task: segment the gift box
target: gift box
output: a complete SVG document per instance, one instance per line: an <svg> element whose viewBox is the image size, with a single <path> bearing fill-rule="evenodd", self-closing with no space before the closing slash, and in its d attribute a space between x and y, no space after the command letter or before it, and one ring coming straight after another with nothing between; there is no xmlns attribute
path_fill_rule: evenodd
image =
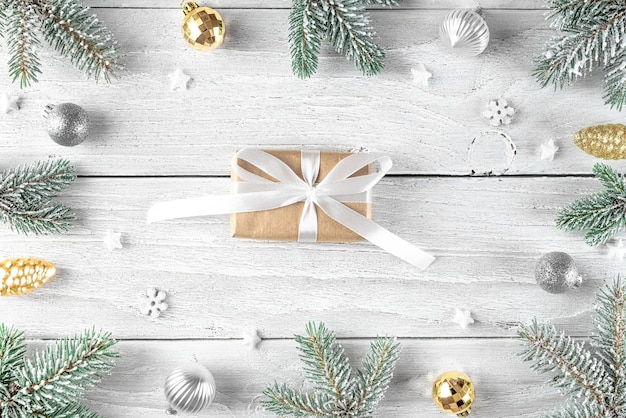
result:
<svg viewBox="0 0 626 418"><path fill-rule="evenodd" d="M266 240L291 241L297 241L300 221L305 202L298 202L287 206L264 211L236 213L230 214L231 233L233 237ZM317 242L348 242L363 241L362 237L328 216L321 210L317 210ZM302 154L300 150L263 150L267 153L276 157L288 165L290 169L302 179L304 179L301 166ZM321 151L317 182L323 181L331 170L342 160L352 153ZM342 202L349 208L370 219L372 215L371 195L368 191L365 202ZM274 181L278 181L262 170L245 160L237 158L233 155L236 165L256 175ZM367 165L354 173L351 177L366 175L371 172L371 165ZM242 182L233 169L231 173L231 181Z"/></svg>

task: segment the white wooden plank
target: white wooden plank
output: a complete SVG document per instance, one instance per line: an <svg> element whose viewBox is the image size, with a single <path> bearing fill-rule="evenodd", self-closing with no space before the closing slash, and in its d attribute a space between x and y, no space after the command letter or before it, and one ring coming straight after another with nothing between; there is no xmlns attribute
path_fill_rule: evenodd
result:
<svg viewBox="0 0 626 418"><path fill-rule="evenodd" d="M121 355L116 370L88 394L90 407L111 418L164 417L167 404L163 395L163 383L168 373L175 368L195 360L209 368L215 377L218 391L215 401L206 411L196 414L185 414L186 417L272 417L258 406L262 391L275 381L291 383L295 388L302 385L302 367L295 344L291 341L274 341L262 341L258 351L250 351L237 341L162 341L129 341L118 344ZM561 404L564 398L547 385L548 378L536 375L515 356L521 345L515 340L454 339L450 340L401 340L402 352L392 383L377 411L376 417L419 418L447 417L433 403L430 393L432 382L439 373L449 370L462 370L474 380L476 391L474 414L479 417L518 418L538 417ZM368 340L340 340L356 368L369 346ZM302 333L303 326L292 329L294 333Z"/></svg>
<svg viewBox="0 0 626 418"><path fill-rule="evenodd" d="M197 196L206 193L228 193L228 179L163 178L153 179L80 179L63 198L76 209L79 218L75 228L66 236L23 238L3 229L0 238L1 257L37 256L55 262L61 271L54 281L28 296L0 299L3 320L31 330L38 337L58 336L95 322L122 338L227 338L240 336L245 326L258 326L265 337L278 338L288 337L296 325L311 319L332 321L343 336L360 337L389 332L401 337L476 336L513 336L516 323L536 316L554 321L573 334L589 335L593 295L603 281L624 270L621 262L606 260L606 248L592 249L585 245L580 234L566 234L552 226L556 210L578 197L601 188L596 180L589 178L388 178L375 188L374 220L439 258L425 273L368 244L334 245L259 242L229 238L228 216L189 219L146 225L146 210L155 200ZM558 250L572 254L586 280L582 289L562 295L547 294L534 283L534 264L543 253ZM169 292L171 309L159 321L150 321L138 313L140 295L151 285ZM451 321L455 307L471 308L478 323L464 331ZM101 240L107 229L122 232L125 249L107 252ZM41 328L42 314L46 319L46 326Z"/></svg>
<svg viewBox="0 0 626 418"><path fill-rule="evenodd" d="M103 9L98 12L120 38L127 67L121 79L110 85L94 85L53 53L41 48L45 68L40 83L23 92L22 111L0 116L0 137L5 165L30 161L43 155L62 154L76 161L84 175L164 175L227 174L229 154L235 149L248 146L319 147L343 150L365 149L390 155L395 161L394 173L468 174L467 148L474 136L491 129L481 114L489 99L505 96L518 111L513 124L503 129L517 143L518 155L510 173L589 173L594 160L570 143L574 131L591 124L622 121L622 114L602 105L599 76L558 93L539 87L532 77L532 58L552 34L540 11L499 10L486 13L493 33L490 49L478 58L462 59L444 52L437 38L437 26L446 10L388 11L373 13L383 44L388 50L387 69L378 77L367 79L359 76L348 62L325 47L317 76L304 82L291 76L287 37L287 10L230 10L225 17L231 33L223 49L205 55L186 49L179 33L180 14L175 10ZM77 102L89 111L94 121L92 139L73 149L60 148L47 137L40 114L46 103ZM188 92L169 92L167 75L176 67L184 68L194 79ZM410 68L422 61L434 75L430 86L426 91L412 84ZM554 139L560 149L554 162L540 161L537 148L546 139ZM15 90L6 77L0 77L0 90ZM6 52L0 51L0 63L6 62ZM6 64L0 64L0 73L6 73Z"/></svg>

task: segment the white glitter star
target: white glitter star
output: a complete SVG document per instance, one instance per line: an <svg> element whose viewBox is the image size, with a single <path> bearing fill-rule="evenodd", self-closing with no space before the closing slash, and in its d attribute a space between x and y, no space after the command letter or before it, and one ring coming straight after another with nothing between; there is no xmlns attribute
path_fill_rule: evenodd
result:
<svg viewBox="0 0 626 418"><path fill-rule="evenodd" d="M611 243L606 244L608 251L608 258L616 260L623 261L624 257L626 253L626 249L621 238L612 241Z"/></svg>
<svg viewBox="0 0 626 418"><path fill-rule="evenodd" d="M415 66L415 68L410 69L413 76L413 83L418 85L422 87L429 87L429 80L432 76L432 73L429 72L423 64L420 63Z"/></svg>
<svg viewBox="0 0 626 418"><path fill-rule="evenodd" d="M117 233L112 231L113 230L107 230L107 232L103 240L107 249L112 252L115 249L121 249L124 247L123 246L121 242L121 233Z"/></svg>
<svg viewBox="0 0 626 418"><path fill-rule="evenodd" d="M559 147L555 145L554 141L555 140L551 139L544 142L544 143L540 145L541 159L542 160L546 160L553 161L556 153L558 151Z"/></svg>
<svg viewBox="0 0 626 418"><path fill-rule="evenodd" d="M12 111L18 111L19 109L18 100L19 102L19 96L11 96L7 93L3 93L0 97L0 112L7 114Z"/></svg>
<svg viewBox="0 0 626 418"><path fill-rule="evenodd" d="M188 75L181 69L177 68L174 72L169 74L168 76L170 80L170 89L173 91L182 91L188 89L188 83L193 79Z"/></svg>
<svg viewBox="0 0 626 418"><path fill-rule="evenodd" d="M458 324L459 324L461 328L466 329L469 325L474 323L475 322L473 318L471 316L471 311L466 309L460 309L456 308L455 311L455 315L452 321Z"/></svg>
<svg viewBox="0 0 626 418"><path fill-rule="evenodd" d="M258 334L258 330L254 329L252 329L244 331L242 344L247 347L251 350L257 349L258 345L260 344L262 340Z"/></svg>

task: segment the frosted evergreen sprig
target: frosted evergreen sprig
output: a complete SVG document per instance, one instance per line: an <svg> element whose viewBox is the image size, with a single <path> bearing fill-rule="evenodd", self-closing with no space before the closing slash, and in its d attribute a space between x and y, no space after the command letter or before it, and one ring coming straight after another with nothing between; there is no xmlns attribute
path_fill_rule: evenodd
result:
<svg viewBox="0 0 626 418"><path fill-rule="evenodd" d="M624 181L624 177L608 165L603 163L598 163L593 166L593 171L599 181L605 186L606 190L584 197L572 203L558 212L556 219L557 227L566 231L583 230L588 230L585 236L585 240L589 245L594 246L605 243L626 226L626 185Z"/></svg>
<svg viewBox="0 0 626 418"><path fill-rule="evenodd" d="M585 344L577 342L557 331L553 325L538 323L536 319L529 324L520 326L518 334L524 343L524 348L520 355L523 360L532 363L531 368L541 373L556 373L555 377L550 379L551 384L567 395L571 395L571 400L560 409L546 416L568 418L623 417L626 413L626 380L625 371L626 347L624 330L626 330L626 282L619 277L612 283L607 285L599 291L596 300L595 334L592 338L592 350L587 349Z"/></svg>
<svg viewBox="0 0 626 418"><path fill-rule="evenodd" d="M275 383L264 391L265 399L262 403L265 409L282 417L368 417L372 415L378 403L382 400L392 378L394 369L400 353L400 346L395 338L378 338L371 343L370 352L362 361L362 369L354 373L344 350L336 340L334 333L326 328L322 322L318 325L312 322L307 325L305 336L296 335L295 339L298 344L301 359L305 365L304 370L306 378L313 384L313 392L303 392L292 389L286 385Z"/></svg>
<svg viewBox="0 0 626 418"><path fill-rule="evenodd" d="M58 52L64 57L68 57L74 66L97 81L102 78L109 82L111 76L120 68L118 46L111 32L105 29L96 16L89 13L89 8L82 5L75 0L0 0L0 35L4 35L9 48L9 74L14 82L19 79L20 85L23 88L37 81L37 75L41 73L40 62L37 56L37 49L40 44L38 37L42 34L44 39Z"/></svg>
<svg viewBox="0 0 626 418"><path fill-rule="evenodd" d="M75 178L74 169L69 161L63 159L53 160L41 161L28 166L22 166L8 169L0 174L0 221L6 224L13 230L19 233L39 235L44 234L65 233L74 219L71 209L51 199L69 185Z"/></svg>
<svg viewBox="0 0 626 418"><path fill-rule="evenodd" d="M372 27L369 14L365 8L366 5L374 4L385 6L394 6L398 2L394 0L294 0L289 19L290 25L289 39L291 43L292 69L294 73L301 78L307 78L316 72L318 65L318 56L322 40L327 39L337 52L354 62L355 66L365 75L374 75L380 72L384 66L385 53L383 49L374 42L375 32Z"/></svg>
<svg viewBox="0 0 626 418"><path fill-rule="evenodd" d="M607 104L620 110L626 100L626 40L623 35L626 29L626 4L621 1L593 0L548 0L547 5L551 10L547 17L551 20L551 27L563 34L552 38L546 46L542 55L535 59L536 69L534 74L543 87L551 83L556 88L562 88L591 73L595 67L604 67L605 79L604 97Z"/></svg>
<svg viewBox="0 0 626 418"><path fill-rule="evenodd" d="M113 368L115 359L119 355L112 349L116 342L109 333L93 330L89 330L72 338L67 338L57 341L54 348L50 347L33 355L32 359L26 358L26 343L23 333L0 323L0 417L83 418L101 418L99 414L91 412L78 402L84 391L91 387Z"/></svg>

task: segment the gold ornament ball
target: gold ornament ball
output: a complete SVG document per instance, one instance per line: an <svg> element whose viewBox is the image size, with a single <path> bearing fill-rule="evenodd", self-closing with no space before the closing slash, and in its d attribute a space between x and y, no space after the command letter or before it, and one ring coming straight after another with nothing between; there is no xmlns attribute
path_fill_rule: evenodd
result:
<svg viewBox="0 0 626 418"><path fill-rule="evenodd" d="M0 296L8 296L19 295L29 293L45 284L55 275L56 269L53 264L43 260L32 258L19 258L17 259L7 259L0 262Z"/></svg>
<svg viewBox="0 0 626 418"><path fill-rule="evenodd" d="M471 409L474 399L475 393L474 386L469 376L461 372L453 371L449 371L438 376L434 383L432 392L435 403L441 410L448 413L455 414L459 417L466 417L471 413Z"/></svg>
<svg viewBox="0 0 626 418"><path fill-rule="evenodd" d="M183 9L185 16L182 27L182 31L184 38L193 48L203 51L209 51L217 48L223 43L225 34L225 24L220 14L216 11L207 7L199 7L198 4L192 1L184 2Z"/></svg>
<svg viewBox="0 0 626 418"><path fill-rule="evenodd" d="M580 149L589 154L601 159L611 160L626 159L626 126L619 124L608 124L604 125L591 126L580 130L575 133L573 141Z"/></svg>

